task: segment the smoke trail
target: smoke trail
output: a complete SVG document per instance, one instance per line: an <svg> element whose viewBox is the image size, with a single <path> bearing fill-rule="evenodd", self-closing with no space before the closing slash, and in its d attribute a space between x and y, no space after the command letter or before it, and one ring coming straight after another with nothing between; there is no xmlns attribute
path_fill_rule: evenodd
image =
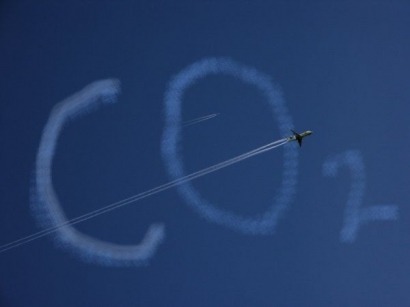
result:
<svg viewBox="0 0 410 307"><path fill-rule="evenodd" d="M206 121L215 117L219 115L219 113L217 113L209 115L194 119L187 121L182 123L182 127L187 127L193 125L194 125L201 122Z"/></svg>
<svg viewBox="0 0 410 307"><path fill-rule="evenodd" d="M269 77L253 68L247 67L226 58L208 58L191 65L182 71L171 80L165 95L165 129L163 134L161 147L163 159L171 179L184 177L185 173L182 158L178 155L181 139L181 111L184 92L201 79L208 75L226 74L254 86L262 92L271 108L274 117L278 122L280 134L285 135L294 126L286 108L285 103L280 92L271 82ZM294 194L297 181L298 152L294 146L286 146L284 150L284 165L283 176L280 191L275 199L275 203L264 214L254 217L246 217L221 209L201 196L199 192L188 182L178 186L178 191L187 204L207 220L247 234L269 234L274 232L278 221L288 207Z"/></svg>
<svg viewBox="0 0 410 307"><path fill-rule="evenodd" d="M362 156L360 152L355 150L350 150L330 158L325 161L322 168L323 175L335 177L337 174L340 167L347 166L350 170L352 178L344 215L344 223L340 235L340 239L342 242L351 243L355 241L361 224L372 221L383 220L396 220L398 217L398 207L395 205L379 205L365 208L361 208L365 191L365 187L366 181L364 164Z"/></svg>
<svg viewBox="0 0 410 307"><path fill-rule="evenodd" d="M286 138L268 144L235 157L217 164L211 166L186 176L141 193L120 201L111 204L104 207L82 215L71 220L67 220L63 223L55 226L22 238L1 246L0 247L0 253L1 253L45 236L55 232L61 228L79 223L119 208L142 199L153 195L168 189L185 182L201 177L205 175L254 156L268 151L283 145L290 141ZM148 238L152 238L152 235L148 235Z"/></svg>
<svg viewBox="0 0 410 307"><path fill-rule="evenodd" d="M53 186L51 174L52 164L59 135L64 125L70 119L81 115L102 103L114 103L120 90L118 80L110 79L92 83L79 92L66 99L54 107L43 132L36 160L35 173L35 184L33 188L31 202L34 215L40 222L44 228L50 228L57 227L55 239L58 245L70 250L84 259L103 264L114 265L139 264L143 263L153 255L164 237L164 227L161 223L151 225L141 243L136 245L123 245L115 244L96 239L81 233L69 224ZM60 224L66 224L66 226L58 228Z"/></svg>
<svg viewBox="0 0 410 307"><path fill-rule="evenodd" d="M30 236L0 247L0 252L25 243L53 232L56 234L55 239L58 244L84 259L101 264L116 265L143 264L152 256L165 236L164 226L160 224L152 224L139 245L118 245L96 239L81 233L72 227L75 224L162 191L176 185L184 183L181 193L186 200L201 200L187 182L188 181L284 144L288 141L286 139L274 142L242 155L187 176L183 176L182 162L174 159L175 147L179 138L180 120L180 102L175 109L166 98L167 115L167 125L163 136L162 145L163 155L169 151L168 169L174 179L169 183L78 217L70 221L66 217L52 185L51 173L52 163L59 134L67 121L83 114L98 106L100 102L115 103L119 91L119 81L110 79L95 82L55 106L44 129L36 161L34 184L31 197L32 208L36 217L46 229ZM209 59L195 64L183 71L172 81L166 97L180 98L183 90L192 84L199 78L211 73L223 73L231 75L256 86L265 94L278 121L281 134L285 134L293 126L281 96L277 89L271 85L268 77L250 68L243 67L227 59ZM196 208L212 221L221 223L246 233L268 233L273 232L278 218L287 206L294 193L297 174L297 151L291 147L284 150L285 162L283 179L280 192L276 199L276 205L259 218L247 219L219 210L204 200L198 205L194 202ZM177 111L177 117L173 116L173 111ZM212 118L208 116L200 121ZM170 136L168 141L166 135Z"/></svg>

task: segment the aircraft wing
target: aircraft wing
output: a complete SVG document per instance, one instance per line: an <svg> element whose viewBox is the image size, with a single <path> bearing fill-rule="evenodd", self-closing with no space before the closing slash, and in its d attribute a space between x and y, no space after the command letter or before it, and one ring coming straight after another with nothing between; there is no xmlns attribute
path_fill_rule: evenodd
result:
<svg viewBox="0 0 410 307"><path fill-rule="evenodd" d="M302 145L302 138L298 138L297 141L298 141L300 148Z"/></svg>

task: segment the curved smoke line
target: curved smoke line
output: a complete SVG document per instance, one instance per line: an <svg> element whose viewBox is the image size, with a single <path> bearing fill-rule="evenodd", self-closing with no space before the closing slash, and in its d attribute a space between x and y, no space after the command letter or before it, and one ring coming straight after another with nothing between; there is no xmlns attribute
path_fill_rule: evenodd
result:
<svg viewBox="0 0 410 307"><path fill-rule="evenodd" d="M172 79L165 95L165 128L162 139L161 148L164 162L170 177L174 179L185 176L184 166L179 153L181 138L181 111L184 92L191 86L206 76L211 75L223 74L231 76L255 87L261 91L272 110L273 116L277 121L281 135L286 135L294 126L286 108L284 100L280 92L271 82L269 77L253 68L242 65L230 59L224 58L206 58L187 67ZM263 214L255 217L246 217L221 209L216 205L207 200L188 182L178 186L178 191L188 205L208 221L222 225L246 234L269 234L274 232L278 221L288 207L295 193L297 180L298 152L295 146L285 146L284 151L284 168L280 191L275 198L274 204Z"/></svg>
<svg viewBox="0 0 410 307"><path fill-rule="evenodd" d="M344 166L349 168L351 175L351 183L344 214L344 223L340 235L340 239L342 242L351 243L356 240L360 227L363 223L367 223L372 221L391 220L396 220L398 217L398 207L395 205L377 205L369 207L362 207L366 184L365 165L360 151L356 150L348 150L340 154L336 155L329 158L323 163L322 172L324 176L336 177L340 168Z"/></svg>
<svg viewBox="0 0 410 307"><path fill-rule="evenodd" d="M103 103L115 103L120 90L119 80L109 79L94 82L75 94L56 105L53 109L43 132L36 160L34 182L31 197L32 208L34 215L44 228L56 227L55 238L58 245L69 250L83 259L88 261L106 265L139 265L144 264L154 255L159 244L163 241L165 232L163 224L151 224L141 243L136 245L125 245L115 244L93 238L80 232L70 225L54 189L52 181L52 164L59 135L63 127L69 120L85 113ZM58 226L63 224L68 224L62 228Z"/></svg>

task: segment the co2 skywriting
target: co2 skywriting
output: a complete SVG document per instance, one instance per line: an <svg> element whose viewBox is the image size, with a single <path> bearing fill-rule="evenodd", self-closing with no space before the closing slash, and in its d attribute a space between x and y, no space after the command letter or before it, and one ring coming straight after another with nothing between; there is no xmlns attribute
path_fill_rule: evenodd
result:
<svg viewBox="0 0 410 307"><path fill-rule="evenodd" d="M181 131L184 125L181 118L182 108L182 99L186 90L207 76L221 74L227 75L253 86L261 92L278 125L280 135L285 136L295 127L281 93L268 76L251 67L245 66L227 58L206 58L187 67L171 79L165 94L165 125L161 142L161 152L164 164L170 178L170 182L88 213L70 220L66 217L61 203L54 189L51 175L58 138L65 124L97 106L107 103L115 103L120 92L120 81L111 79L94 82L56 105L53 109L43 131L35 163L35 174L31 204L31 208L36 219L41 223L43 230L0 247L0 253L52 233L59 245L83 259L97 264L120 266L144 264L157 253L161 243L165 238L165 225L160 222L153 223L148 229L142 241L134 245L120 245L96 239L75 229L74 225L170 188L175 187L187 205L208 221L247 235L274 235L278 223L288 210L296 192L299 148L293 144L285 145L294 138L283 138L191 174L185 174L184 163L180 155ZM266 211L253 217L243 216L223 209L205 198L192 184L192 180L251 157L279 147L283 148L284 163L279 191ZM344 211L343 226L340 232L340 241L352 244L357 238L361 226L372 221L394 220L398 219L398 206L391 204L365 206L362 202L366 187L365 168L361 153L357 150L349 150L327 159L323 164L322 175L335 177L340 167L348 167L351 174L351 183ZM217 116L211 115L197 121Z"/></svg>

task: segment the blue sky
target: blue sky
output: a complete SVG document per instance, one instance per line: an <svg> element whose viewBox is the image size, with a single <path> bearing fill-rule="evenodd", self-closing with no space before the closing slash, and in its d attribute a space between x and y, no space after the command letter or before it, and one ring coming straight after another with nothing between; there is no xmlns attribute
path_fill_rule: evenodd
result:
<svg viewBox="0 0 410 307"><path fill-rule="evenodd" d="M278 220L272 235L250 235L216 223L198 214L176 188L76 225L76 229L92 238L119 244L139 244L150 224L160 222L165 226L165 238L146 265L125 264L109 265L84 260L84 254L73 253L73 247L61 248L49 236L0 254L0 304L6 306L409 306L410 230L408 202L409 146L407 141L409 102L410 5L403 1L207 1L179 1L175 3L140 1L3 1L0 12L0 114L1 164L0 245L43 229L30 205L34 183L35 161L43 131L54 106L97 80L117 78L122 85L117 103L103 106L72 120L60 132L52 168L53 186L67 218L72 218L168 182L172 178L161 154L161 142L166 125L165 96L173 78L186 68L205 59L223 57L270 77L272 83L283 95L285 107L296 130L314 130L298 152L297 181L292 201ZM187 173L204 168L284 137L266 97L258 88L229 75L217 74L201 78L184 93L180 116L184 121L219 112L217 117L182 130L178 153ZM193 181L192 185L202 197L222 210L249 217L256 217L275 204L289 157L285 153L298 145L289 142L287 149L278 148ZM343 242L340 232L346 224L347 208L355 201L362 209L383 205L398 211L394 220L369 222L360 226L353 242ZM324 162L336 160L340 168L334 178L323 175ZM345 160L347 150L356 153L357 160Z"/></svg>

